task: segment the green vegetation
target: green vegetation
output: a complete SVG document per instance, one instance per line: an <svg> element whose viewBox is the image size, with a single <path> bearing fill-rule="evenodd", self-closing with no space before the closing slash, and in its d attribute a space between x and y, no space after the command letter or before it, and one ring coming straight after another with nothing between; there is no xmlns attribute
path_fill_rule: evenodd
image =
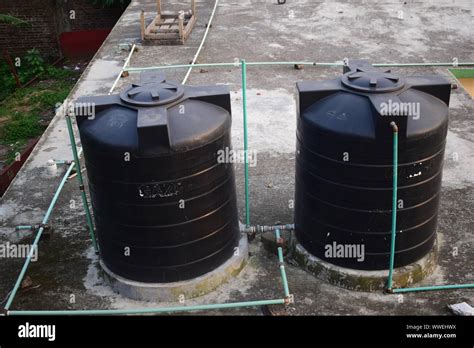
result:
<svg viewBox="0 0 474 348"><path fill-rule="evenodd" d="M55 78L54 74L61 74L62 69L57 69L46 64L40 53L37 49L31 49L23 56L18 58L20 63L18 67L15 67L21 84L25 84L33 78L35 77L46 78L53 76ZM5 59L0 59L0 102L17 88L17 86L14 77L12 74L11 69ZM16 57L11 59L16 61Z"/></svg>
<svg viewBox="0 0 474 348"><path fill-rule="evenodd" d="M28 80L37 75L39 80L27 87L16 89L13 80L12 89L3 95L0 106L0 146L8 147L8 155L2 160L9 164L14 160L14 154L23 149L28 140L40 136L53 116L56 103L64 101L74 84L78 76L77 72L55 67L47 64L42 59L37 57L38 53L29 51L29 58L24 59L24 65L28 64L28 69L22 69L22 81ZM2 79L0 83L4 86L7 79ZM10 78L14 80L10 73Z"/></svg>
<svg viewBox="0 0 474 348"><path fill-rule="evenodd" d="M460 69L450 69L450 70L456 78L474 78L474 69L462 69L458 68Z"/></svg>
<svg viewBox="0 0 474 348"><path fill-rule="evenodd" d="M8 24L13 26L18 27L30 26L31 24L28 22L16 17L6 14L1 14L0 12L0 23L3 23Z"/></svg>

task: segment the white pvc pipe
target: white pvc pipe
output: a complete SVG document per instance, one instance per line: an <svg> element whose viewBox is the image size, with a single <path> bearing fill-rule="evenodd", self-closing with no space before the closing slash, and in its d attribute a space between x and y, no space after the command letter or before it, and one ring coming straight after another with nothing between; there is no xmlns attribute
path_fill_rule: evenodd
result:
<svg viewBox="0 0 474 348"><path fill-rule="evenodd" d="M135 50L136 46L134 43L129 54L123 66L113 84L108 93L108 95L111 95L121 77L124 71L124 70L128 65L130 61L131 57Z"/></svg>
<svg viewBox="0 0 474 348"><path fill-rule="evenodd" d="M186 83L193 68L193 66L197 60L198 57L203 46L209 31L216 10L219 2L219 0L216 0L214 6L214 7L207 25L207 27L200 45L192 61L191 65L188 70L182 82L182 85Z"/></svg>

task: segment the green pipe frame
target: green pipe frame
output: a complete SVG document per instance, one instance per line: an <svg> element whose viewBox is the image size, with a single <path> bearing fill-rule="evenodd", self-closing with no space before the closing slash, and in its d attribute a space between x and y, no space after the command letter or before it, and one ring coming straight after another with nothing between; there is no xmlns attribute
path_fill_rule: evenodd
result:
<svg viewBox="0 0 474 348"><path fill-rule="evenodd" d="M49 219L53 209L56 203L60 193L66 182L68 177L75 165L74 161L69 167L66 172L61 181L52 199L44 217L42 221L41 227L39 228L33 243L23 266L14 286L14 287L9 296L6 304L4 308L7 312L11 306L16 295L30 263L34 252L37 247L44 230L44 225L46 225Z"/></svg>
<svg viewBox="0 0 474 348"><path fill-rule="evenodd" d="M247 115L247 100L246 91L247 87L246 72L246 62L243 58L241 61L242 83L242 91L243 113L243 117L244 139L244 158L245 192L245 212L246 226L249 227L250 225L250 219L249 196L249 174L248 151L248 138Z"/></svg>
<svg viewBox="0 0 474 348"><path fill-rule="evenodd" d="M391 235L390 256L389 271L386 290L387 293L406 293L410 292L435 291L461 289L470 289L474 288L474 284L446 285L401 288L395 289L392 288L393 284L394 262L395 255L396 233L397 203L398 175L398 128L395 122L391 122L390 125L393 130L393 183L392 188L393 192L392 197L392 210Z"/></svg>
<svg viewBox="0 0 474 348"><path fill-rule="evenodd" d="M258 306L277 304L287 304L292 302L292 296L290 295L284 263L282 247L279 245L278 250L279 266L285 295L284 299L254 301L220 304L215 304L192 306L183 306L153 309L131 310L99 310L33 311L8 311L15 295L27 269L29 262L25 264L21 274L17 281L17 286L11 294L8 305L5 309L8 315L78 315L131 314L162 313L217 309ZM246 84L246 64L244 59L237 65L241 66L242 74L242 92L243 96L244 132L245 175L245 198L246 220L247 227L250 226L248 176L248 160L247 156L248 148L247 121ZM90 213L84 188L81 170L77 170L83 205L86 212L88 226L95 250L98 251ZM66 115L66 120L73 154L75 163L77 163L79 168L81 167L77 150L72 124L70 117ZM280 240L280 230L276 227L275 232L277 240ZM36 244L40 238L43 231L40 229L36 239ZM63 180L65 181L69 175L72 168L72 164ZM57 196L65 184L63 182L58 189ZM188 65L180 67L188 67Z"/></svg>
<svg viewBox="0 0 474 348"><path fill-rule="evenodd" d="M40 227L29 253L13 289L8 299L5 309L9 315L58 315L75 313L87 315L155 313L211 309L245 307L272 304L284 304L289 302L289 291L281 246L278 250L280 268L285 294L285 299L242 302L237 303L176 307L141 310L97 310L75 311L8 311L17 293L31 260L33 249L37 245L45 228ZM156 67L134 68L124 68L123 71L134 72L163 69L198 67L241 67L242 73L242 83L244 122L244 155L248 153L247 124L246 86L246 66L281 65L301 65L335 67L345 65L341 63L293 62L248 62L242 60L237 63L184 64L180 65L168 65ZM392 201L395 205L395 209L392 209L392 231L389 276L387 287L387 292L398 293L416 291L443 290L451 289L474 288L474 284L436 286L412 288L392 289L395 246L396 226L396 198L398 158L398 134L394 134L394 185ZM83 204L86 214L89 231L96 253L98 249L89 208L84 188L79 159L70 118L66 115L66 120L71 142L74 160L78 165L77 176L80 187ZM404 67L427 66L474 66L474 61L464 63L418 63L396 64L373 64L374 67ZM54 196L43 220L43 226L47 222L59 195L74 165L74 161L69 167ZM250 227L248 173L248 159L245 155L245 195L246 225ZM280 238L279 229L275 229L277 242Z"/></svg>
<svg viewBox="0 0 474 348"><path fill-rule="evenodd" d="M278 299L274 300L269 300L253 301L203 305L185 306L140 309L120 310L53 310L35 310L13 311L9 311L7 315L14 316L26 316L24 315L39 316L43 315L56 316L67 315L71 316L98 315L122 315L145 314L171 313L176 312L186 312L208 310L228 309L231 308L248 307L283 304L287 303L285 299Z"/></svg>
<svg viewBox="0 0 474 348"><path fill-rule="evenodd" d="M194 67L210 67L215 68L222 67L226 68L231 67L240 67L242 64L242 59L240 62L216 63L190 64L167 65L146 67L127 67L122 70L132 73L135 72L140 72L153 70L176 69ZM286 65L290 66L299 65L321 67L340 67L346 65L343 63L335 62L331 63L327 62L290 61L286 62L282 61L267 62L246 62L246 66L265 66ZM371 64L375 67L461 67L474 66L474 62L444 63L434 63L391 63Z"/></svg>
<svg viewBox="0 0 474 348"><path fill-rule="evenodd" d="M86 218L90 236L96 253L99 253L99 250L93 227L92 219L88 203L81 171L81 165L78 154L72 124L71 119L69 115L65 115L73 155L74 161L77 165L76 171L77 175L77 180L78 182L84 209L86 214Z"/></svg>
<svg viewBox="0 0 474 348"><path fill-rule="evenodd" d="M15 229L18 231L19 230L33 230L34 228L34 226L28 225L21 225L19 227L18 225Z"/></svg>
<svg viewBox="0 0 474 348"><path fill-rule="evenodd" d="M395 122L391 122L390 125L393 130L393 168L392 203L391 226L391 247L389 269L388 281L387 286L387 290L391 292L393 280L394 261L395 251L396 229L397 207L397 200L398 178L398 128Z"/></svg>
<svg viewBox="0 0 474 348"><path fill-rule="evenodd" d="M292 297L289 290L284 263L282 248L279 245L278 250L279 265L285 296L283 299L276 299L251 301L217 304L211 304L187 306L177 306L156 308L121 310L30 310L10 311L5 307L8 316L23 316L28 315L33 316L46 315L53 316L68 315L73 316L96 315L121 315L170 313L177 312L186 312L208 310L214 310L245 307L250 307L270 305L286 305L293 302ZM280 231L276 228L275 233L277 240L280 240ZM37 239L39 240L40 235Z"/></svg>

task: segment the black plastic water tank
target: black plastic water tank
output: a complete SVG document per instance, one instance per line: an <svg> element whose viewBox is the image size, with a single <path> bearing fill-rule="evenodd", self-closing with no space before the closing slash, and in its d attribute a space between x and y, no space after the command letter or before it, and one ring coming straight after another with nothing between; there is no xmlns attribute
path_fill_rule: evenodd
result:
<svg viewBox="0 0 474 348"><path fill-rule="evenodd" d="M295 226L297 239L310 253L330 263L349 268L367 270L387 269L389 264L391 226L393 138L390 122L395 121L399 128L398 202L395 267L404 266L419 259L429 252L435 241L444 152L448 123L448 109L451 87L449 82L438 76L417 76L404 78L387 71L376 70L367 61L350 61L341 77L330 81L298 83L299 103L297 132Z"/></svg>
<svg viewBox="0 0 474 348"><path fill-rule="evenodd" d="M142 74L141 83L129 86L117 95L79 98L76 103L76 115L86 164L93 209L102 261L113 272L128 279L145 282L169 282L190 279L211 271L231 257L238 243L239 232L233 164L218 160L220 153L230 147L231 111L229 90L224 86L185 86L166 80L163 75ZM87 112L92 104L96 113L92 120Z"/></svg>

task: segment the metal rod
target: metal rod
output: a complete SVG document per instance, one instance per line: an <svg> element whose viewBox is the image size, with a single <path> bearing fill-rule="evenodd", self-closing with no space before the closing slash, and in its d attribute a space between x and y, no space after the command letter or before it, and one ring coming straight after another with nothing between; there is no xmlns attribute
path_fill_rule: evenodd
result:
<svg viewBox="0 0 474 348"><path fill-rule="evenodd" d="M281 246L278 246L278 250L277 248L278 253L279 265L282 280L285 296L285 298L289 298L290 294L285 268L283 255L283 251ZM275 229L275 234L277 245L279 242L281 237L280 235L280 231L277 227L277 229Z"/></svg>
<svg viewBox="0 0 474 348"><path fill-rule="evenodd" d="M278 247L279 266L285 294L285 299L280 299L262 300L239 302L219 304L214 304L187 306L180 306L157 308L135 309L100 310L31 310L9 311L6 307L7 315L14 316L38 316L43 315L56 316L69 315L73 316L90 315L122 315L141 314L162 313L183 312L187 312L205 310L213 310L233 308L263 306L267 305L288 304L289 302L290 293L284 265L283 252L281 247ZM279 229L275 229L275 234L278 241L280 238L280 233Z"/></svg>
<svg viewBox="0 0 474 348"><path fill-rule="evenodd" d="M435 291L455 289L459 289L474 288L474 284L448 285L418 287L394 289L392 288L393 284L394 260L395 256L396 232L397 204L398 173L398 127L395 122L391 122L390 125L393 130L393 180L392 211L392 219L391 242L389 273L387 284L387 292L392 293L402 293L426 291Z"/></svg>
<svg viewBox="0 0 474 348"><path fill-rule="evenodd" d="M240 64L236 63L232 63L218 63L188 64L168 65L145 67L133 67L129 68L125 67L123 71L132 72L138 72L151 70L172 69L196 67L239 67ZM304 65L318 67L340 67L345 65L341 62L318 62L296 61L292 61L280 62L276 61L274 62L246 62L247 66L264 66L287 65ZM460 62L456 64L454 63L376 63L371 65L375 67L425 67L448 66L455 67L474 66L474 62Z"/></svg>
<svg viewBox="0 0 474 348"><path fill-rule="evenodd" d="M450 63L446 63L442 62L444 63L387 63L371 64L375 67L427 67L446 66L454 67L463 66L474 66L474 62Z"/></svg>
<svg viewBox="0 0 474 348"><path fill-rule="evenodd" d="M388 291L392 290L393 278L394 262L395 254L396 232L397 205L397 198L398 176L398 128L395 122L392 121L390 124L393 130L393 174L392 197L392 205L391 238L391 245L389 271L387 286Z"/></svg>
<svg viewBox="0 0 474 348"><path fill-rule="evenodd" d="M206 63L208 64L202 63L204 64L192 64L194 65L188 64L166 65L159 66L143 67L137 67L125 68L124 71L131 72L129 73L155 70L170 69L174 69L194 67L239 67L241 63Z"/></svg>
<svg viewBox="0 0 474 348"><path fill-rule="evenodd" d="M74 161L76 164L76 169L77 179L81 193L82 203L86 214L86 218L90 236L96 253L100 252L99 251L94 231L94 229L87 199L86 192L85 192L83 179L81 171L81 166L75 140L74 133L71 120L69 115L66 115L66 121L69 134L70 140Z"/></svg>
<svg viewBox="0 0 474 348"><path fill-rule="evenodd" d="M18 72L17 72L10 55L8 52L9 51L5 48L4 47L3 51L5 58L9 66L11 72L16 82L17 87L21 89L22 85L19 78Z"/></svg>
<svg viewBox="0 0 474 348"><path fill-rule="evenodd" d="M207 25L203 38L193 59L191 65L188 70L182 82L182 85L186 83L189 77L195 63L203 47L205 41L207 37L213 19L219 2L219 0L215 0L215 3L209 20L207 24ZM192 15L195 16L194 9ZM193 9L194 7L194 2L193 4Z"/></svg>
<svg viewBox="0 0 474 348"><path fill-rule="evenodd" d="M461 285L447 285L431 286L421 287L405 288L393 289L392 292L395 293L419 292L422 291L438 291L442 290L459 289L474 288L474 284L463 284Z"/></svg>
<svg viewBox="0 0 474 348"><path fill-rule="evenodd" d="M249 195L249 174L248 151L248 140L247 117L247 100L246 91L247 87L246 66L246 62L243 58L241 61L242 83L242 93L243 115L243 119L244 141L244 150L245 184L245 216L246 226L250 226L250 218Z"/></svg>
<svg viewBox="0 0 474 348"><path fill-rule="evenodd" d="M8 310L11 306L18 291L20 287L29 265L34 252L37 247L44 230L44 227L40 227L37 233L33 243L24 263L20 273L17 279L13 289L10 294L7 302L4 308ZM53 209L70 173L75 165L75 163L71 163L65 174L62 179L53 197L42 221L42 225L47 224Z"/></svg>
<svg viewBox="0 0 474 348"><path fill-rule="evenodd" d="M112 93L116 86L122 75L125 70L124 70L128 65L130 61L131 57L135 50L136 46L134 43L129 54L123 66L109 91L108 95L112 94Z"/></svg>
<svg viewBox="0 0 474 348"><path fill-rule="evenodd" d="M35 227L34 226L22 225L18 226L17 227L16 225L15 230L31 230Z"/></svg>
<svg viewBox="0 0 474 348"><path fill-rule="evenodd" d="M286 304L285 299L276 299L272 300L264 300L241 302L228 303L187 306L166 307L160 308L132 309L102 310L31 310L9 311L7 315L15 316L42 315L60 315L58 316L67 315L121 315L140 314L161 313L184 312L207 310L212 310L232 308L262 306L269 305Z"/></svg>
<svg viewBox="0 0 474 348"><path fill-rule="evenodd" d="M297 61L293 61L277 62L267 61L265 62L247 62L248 67L249 66L265 66L286 65L292 66L295 65L318 66L319 67L339 67L344 65L343 63L335 62L332 63L328 62L319 62Z"/></svg>

